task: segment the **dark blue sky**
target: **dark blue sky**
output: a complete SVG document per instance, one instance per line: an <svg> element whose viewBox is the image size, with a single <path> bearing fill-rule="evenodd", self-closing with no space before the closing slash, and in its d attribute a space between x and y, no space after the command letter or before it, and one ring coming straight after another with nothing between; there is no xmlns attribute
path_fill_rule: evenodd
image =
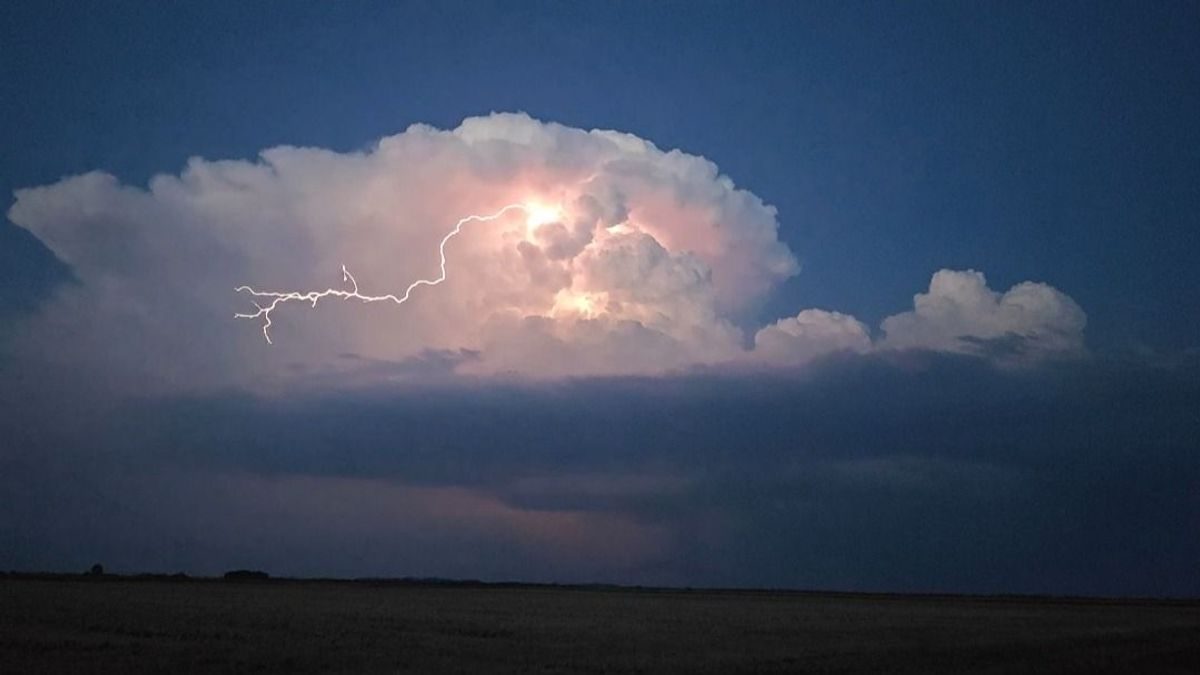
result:
<svg viewBox="0 0 1200 675"><path fill-rule="evenodd" d="M99 167L138 185L155 172L177 172L187 157L248 158L263 148L282 143L353 150L419 121L448 129L468 116L512 109L573 126L619 129L709 158L738 183L780 209L781 235L805 266L762 311L765 322L806 306L831 307L857 315L869 324L906 306L935 269L972 267L986 271L995 289L1026 279L1047 281L1073 297L1088 311L1090 345L1103 348L1172 350L1197 346L1191 329L1200 301L1200 272L1193 263L1200 230L1200 10L1195 3L760 3L751 8L737 3L206 3L185 7L138 3L6 3L0 23L0 112L8 131L0 161L0 190L7 192ZM51 257L31 238L9 226L0 231L0 304L23 307L53 277Z"/></svg>
<svg viewBox="0 0 1200 675"><path fill-rule="evenodd" d="M277 360L288 386L253 390L219 378L285 352L210 323L204 309L174 311L193 278L165 280L125 304L121 283L150 278L176 261L222 251L172 229L126 257L135 223L66 214L75 251L104 248L90 280L109 293L71 295L39 315L72 272L26 230L0 225L0 569L82 570L98 559L117 572L266 568L281 574L408 576L815 588L1197 596L1200 517L1200 345L1195 336L1200 285L1200 3L996 2L195 3L11 1L0 6L0 191L6 193L100 168L135 186L157 173L178 173L189 157L247 158L280 143L354 151L418 122L453 129L466 117L513 110L572 127L615 129L713 160L723 173L779 210L780 235L804 266L749 319L757 327L813 306L854 314L877 331L880 319L908 309L936 270L977 268L997 291L1027 279L1048 282L1087 311L1086 348L1059 359L1020 361L1026 335L952 334L979 347L977 354L931 342L826 355L806 366L769 371L714 368L669 376L532 381L460 377L451 372L479 352L427 351L400 363L335 352L337 371ZM28 207L43 237L61 235L50 198ZM154 257L162 243L199 242L187 257ZM280 331L299 343L301 319L281 318ZM71 302L117 298L76 315Z"/></svg>

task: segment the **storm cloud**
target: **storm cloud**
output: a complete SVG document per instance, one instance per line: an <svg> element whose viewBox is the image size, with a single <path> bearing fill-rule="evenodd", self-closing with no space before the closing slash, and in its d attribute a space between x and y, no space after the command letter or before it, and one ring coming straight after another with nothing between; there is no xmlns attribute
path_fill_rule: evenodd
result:
<svg viewBox="0 0 1200 675"><path fill-rule="evenodd" d="M176 569L217 573L223 565L253 565L288 574L429 575L507 579L807 587L812 588L1177 595L1195 594L1196 527L1200 522L1195 438L1200 438L1200 371L1193 360L1166 366L1116 360L1062 362L1036 369L999 367L979 355L910 351L824 358L779 375L720 374L475 386L459 383L407 392L383 386L354 393L259 397L225 394L136 401L63 427L8 418L3 433L22 442L6 450L0 487L9 506L0 520L0 545L12 567L81 569L99 556L113 569Z"/></svg>
<svg viewBox="0 0 1200 675"><path fill-rule="evenodd" d="M179 175L156 175L144 189L95 172L19 192L8 216L51 250L73 275L9 328L2 355L0 478L0 550L12 568L77 569L102 558L111 570L176 569L210 574L231 566L262 567L280 574L417 576L856 589L1195 594L1196 453L1200 378L1192 355L1168 363L1091 354L1084 340L1086 313L1068 295L1040 281L994 290L980 271L944 269L876 329L837 308L805 308L771 321L754 320L772 290L801 271L795 255L779 240L776 210L723 175L712 162L623 133L579 130L514 114L492 114L445 131L418 124L356 153L277 146L252 161L191 160ZM415 280L437 277L439 243L465 214L493 214L513 202L523 205L492 220L468 223L447 245L448 278L401 305L335 299L286 303L273 310L269 345L260 319L236 319L255 299L234 289L318 291L356 283L365 294L399 293Z"/></svg>
<svg viewBox="0 0 1200 675"><path fill-rule="evenodd" d="M576 129L512 113L467 119L450 131L417 124L358 153L283 146L262 151L256 161L192 159L180 175L158 174L143 190L99 171L18 192L8 217L46 245L75 275L18 330L10 348L23 360L80 373L119 392L269 386L302 371L345 372L344 353L376 362L406 363L430 353L471 353L451 368L462 375L515 374L533 377L667 373L708 365L794 366L833 352L905 348L1000 354L997 339L1027 360L1083 351L1084 313L1070 298L1045 284L1021 283L1002 295L988 289L981 273L941 270L912 310L883 321L883 338L872 344L870 329L854 318L829 309L805 309L748 335L741 327L776 285L800 271L794 254L778 239L777 212L704 159L620 132ZM438 287L419 287L404 306L327 298L318 304L284 303L270 314L275 345L264 343L264 317L234 320L234 312L255 312L255 297L232 290L243 283L260 290L309 292L358 286L367 295L397 294L418 279L437 279L439 243L466 214L488 215L512 204L525 205L486 222L468 222L447 245L447 278ZM343 264L355 279L342 279Z"/></svg>

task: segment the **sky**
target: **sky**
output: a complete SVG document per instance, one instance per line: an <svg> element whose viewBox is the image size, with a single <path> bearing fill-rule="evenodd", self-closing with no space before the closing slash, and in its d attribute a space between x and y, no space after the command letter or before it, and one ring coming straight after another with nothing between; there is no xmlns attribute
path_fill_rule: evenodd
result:
<svg viewBox="0 0 1200 675"><path fill-rule="evenodd" d="M1200 353L1194 331L1200 297L1200 8L1193 4L1045 3L204 3L14 3L0 9L1 188L8 199L0 244L0 569L158 571L206 574L244 566L297 575L404 576L860 590L1200 595Z"/></svg>

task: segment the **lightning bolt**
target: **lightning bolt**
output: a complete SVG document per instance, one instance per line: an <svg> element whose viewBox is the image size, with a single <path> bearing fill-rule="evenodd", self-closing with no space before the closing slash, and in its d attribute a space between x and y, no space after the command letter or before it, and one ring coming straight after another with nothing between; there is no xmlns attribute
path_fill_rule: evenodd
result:
<svg viewBox="0 0 1200 675"><path fill-rule="evenodd" d="M440 273L436 279L419 279L411 283L402 294L365 295L360 292L357 281L343 264L343 283L349 283L349 288L302 292L296 291L259 291L247 285L235 287L235 293L248 293L257 311L250 313L235 313L234 317L240 319L263 319L262 331L267 344L273 344L270 336L271 314L279 305L294 301L309 302L314 309L320 300L331 297L348 300L356 299L366 303L390 301L398 305L406 303L417 288L424 286L437 286L447 279L447 269L446 244L460 233L465 225L472 222L484 222L495 221L511 211L516 210L532 213L534 207L524 203L512 203L491 214L485 215L469 215L457 221L453 229L444 236L439 245Z"/></svg>

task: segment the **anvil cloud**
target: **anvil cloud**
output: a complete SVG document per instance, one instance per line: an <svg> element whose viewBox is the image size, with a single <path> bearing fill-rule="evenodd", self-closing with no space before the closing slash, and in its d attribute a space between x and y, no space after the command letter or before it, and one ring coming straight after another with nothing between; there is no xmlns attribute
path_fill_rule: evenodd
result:
<svg viewBox="0 0 1200 675"><path fill-rule="evenodd" d="M795 366L834 352L911 349L977 353L1013 364L1082 352L1085 314L1070 298L1047 285L1025 282L1002 294L992 291L978 272L939 270L912 310L884 320L879 340L854 316L808 308L748 335L740 328L774 286L800 272L795 256L779 239L776 210L737 186L709 160L676 150L665 151L629 133L571 128L513 113L467 119L450 132L418 124L359 153L282 146L263 151L256 161L191 160L179 175L156 175L145 189L124 185L111 175L95 172L19 192L8 217L35 235L71 268L79 283L64 286L20 331L12 348L115 384L170 389L255 383L313 371L337 374L353 363L438 363L464 374L514 373L534 377L601 374L654 374L716 364L755 367ZM272 315L275 346L264 344L258 323L233 319L234 312L253 310L250 299L232 292L241 283L263 290L318 290L338 286L346 264L366 294L399 292L416 279L436 277L438 242L463 215L491 213L512 202L543 205L559 215L548 222L516 212L494 222L469 224L447 247L449 276L442 285L419 289L404 307L330 299L313 308L303 303L284 304Z"/></svg>

